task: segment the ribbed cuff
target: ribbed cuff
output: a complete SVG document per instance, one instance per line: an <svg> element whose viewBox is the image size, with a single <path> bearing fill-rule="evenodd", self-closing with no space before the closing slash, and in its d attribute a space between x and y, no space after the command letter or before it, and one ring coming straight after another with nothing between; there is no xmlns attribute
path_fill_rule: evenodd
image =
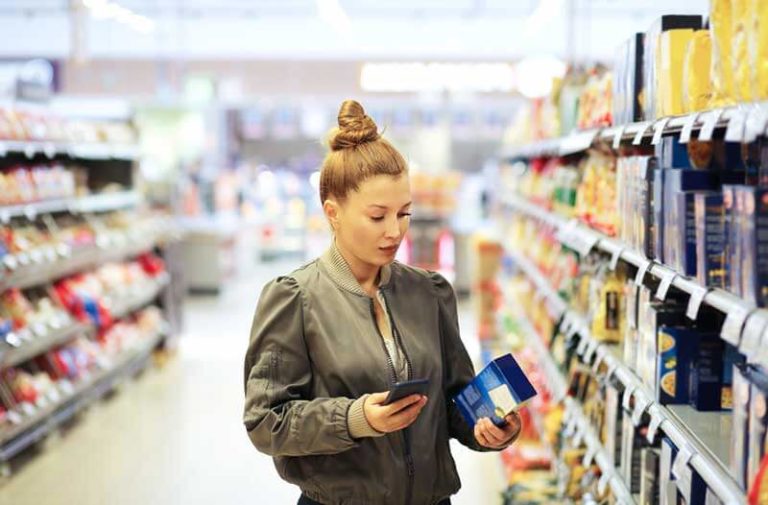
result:
<svg viewBox="0 0 768 505"><path fill-rule="evenodd" d="M364 395L353 402L348 412L347 422L350 434L353 438L376 437L385 435L385 433L379 432L371 426L365 416L364 407L364 403L368 395Z"/></svg>

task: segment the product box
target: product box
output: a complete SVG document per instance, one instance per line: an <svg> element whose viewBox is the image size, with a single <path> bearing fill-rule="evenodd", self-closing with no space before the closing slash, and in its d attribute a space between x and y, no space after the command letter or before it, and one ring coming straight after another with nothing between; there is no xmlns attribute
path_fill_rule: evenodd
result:
<svg viewBox="0 0 768 505"><path fill-rule="evenodd" d="M768 306L768 188L744 187L741 192L743 199L741 230L742 235L741 246L741 276L742 286L741 293L744 299L760 307Z"/></svg>
<svg viewBox="0 0 768 505"><path fill-rule="evenodd" d="M665 263L664 252L665 248L664 239L665 234L664 205L664 191L665 177L667 170L658 167L653 170L653 185L652 189L653 195L653 232L652 236L653 244L653 258L660 262Z"/></svg>
<svg viewBox="0 0 768 505"><path fill-rule="evenodd" d="M732 273L734 269L734 262L733 249L736 235L734 226L735 206L735 194L737 185L729 184L724 184L722 188L723 198L723 231L725 242L723 252L724 279L725 289L732 292L737 288L732 285Z"/></svg>
<svg viewBox="0 0 768 505"><path fill-rule="evenodd" d="M697 195L702 192L690 191L685 191L677 194L676 206L679 212L677 226L678 231L677 236L678 264L674 266L678 271L688 276L696 277L698 263L697 258L695 200Z"/></svg>
<svg viewBox="0 0 768 505"><path fill-rule="evenodd" d="M732 354L726 353L726 345L717 333L701 333L698 337L698 345L692 350L689 374L689 403L698 411L712 411L727 410L732 408L732 381L725 374L725 366L731 367L733 363L727 363L725 357L733 358Z"/></svg>
<svg viewBox="0 0 768 505"><path fill-rule="evenodd" d="M661 439L661 445L659 463L659 505L678 505L678 493L674 477L672 473L672 467L674 460L674 456L676 453L676 448L670 439L665 437Z"/></svg>
<svg viewBox="0 0 768 505"><path fill-rule="evenodd" d="M641 449L641 463L640 496L639 505L657 505L660 499L659 492L659 478L661 450L649 447Z"/></svg>
<svg viewBox="0 0 768 505"><path fill-rule="evenodd" d="M722 374L722 354L724 342L715 333L702 333L699 329L663 326L659 329L657 362L658 374L654 390L657 401L663 405L692 403L695 395L696 400L716 402L719 410L720 404Z"/></svg>
<svg viewBox="0 0 768 505"><path fill-rule="evenodd" d="M724 276L723 251L725 244L723 206L723 192L696 193L695 200L696 257L697 263L696 274L698 282L703 285L714 288L724 288Z"/></svg>
<svg viewBox="0 0 768 505"><path fill-rule="evenodd" d="M655 246L654 241L656 223L654 209L656 203L654 199L654 191L655 171L658 170L657 159L654 157L638 156L638 164L639 172L637 181L638 185L637 198L638 219L636 248L644 252L648 258L654 259Z"/></svg>
<svg viewBox="0 0 768 505"><path fill-rule="evenodd" d="M692 169L689 156L687 145L680 143L679 138L672 136L662 137L660 142L654 148L659 167L663 169Z"/></svg>
<svg viewBox="0 0 768 505"><path fill-rule="evenodd" d="M620 391L609 382L606 386L605 395L605 407L603 429L603 438L606 452L612 466L618 466L621 459L622 421L625 415L621 406Z"/></svg>
<svg viewBox="0 0 768 505"><path fill-rule="evenodd" d="M762 460L765 454L765 439L768 428L768 377L765 370L757 366L750 365L748 369L749 379L751 383L750 390L749 415L749 428L747 450L747 483L752 483L757 475Z"/></svg>
<svg viewBox="0 0 768 505"><path fill-rule="evenodd" d="M706 171L673 169L667 171L664 177L664 216L665 220L664 229L664 263L676 269L682 273L682 258L688 252L681 250L679 237L684 233L680 223L686 223L687 207L680 207L688 200L679 200L678 194L689 191L699 191L714 190L719 188L719 180L716 174ZM692 248L695 257L695 241ZM693 206L691 202L691 215Z"/></svg>
<svg viewBox="0 0 768 505"><path fill-rule="evenodd" d="M532 398L537 394L533 386L511 354L507 354L492 361L454 399L469 426L474 426L480 418L486 417L490 419L496 424L503 424L505 416Z"/></svg>
<svg viewBox="0 0 768 505"><path fill-rule="evenodd" d="M684 62L689 43L694 38L694 29L675 29L663 32L660 37L657 58L657 66L656 77L657 81L656 100L656 111L658 117L684 114L683 96Z"/></svg>
<svg viewBox="0 0 768 505"><path fill-rule="evenodd" d="M614 74L612 103L613 107L612 115L614 124L626 124L642 120L643 114L641 101L643 88L643 65L644 33L636 33L621 45L616 56L613 69Z"/></svg>
<svg viewBox="0 0 768 505"><path fill-rule="evenodd" d="M747 473L749 430L750 383L745 366L736 366L733 370L733 424L731 438L729 464L729 470L736 483L745 490L747 485L746 479Z"/></svg>
<svg viewBox="0 0 768 505"><path fill-rule="evenodd" d="M674 327L686 324L685 311L684 307L666 305L656 302L645 302L638 308L639 326L638 374L650 390L655 390L659 375L657 358L658 352L658 335L662 326Z"/></svg>
<svg viewBox="0 0 768 505"><path fill-rule="evenodd" d="M622 476L622 480L628 484L629 491L633 494L637 494L640 492L641 476L641 449L643 446L643 439L635 428L629 415L624 415L622 421L622 444L620 472Z"/></svg>
<svg viewBox="0 0 768 505"><path fill-rule="evenodd" d="M660 36L663 32L675 29L702 29L702 16L688 16L666 15L657 19L646 33L644 40L645 48L644 47L643 65L644 77L643 81L645 102L643 109L645 120L653 120L658 117L657 112L660 101L658 80L662 71L659 59Z"/></svg>

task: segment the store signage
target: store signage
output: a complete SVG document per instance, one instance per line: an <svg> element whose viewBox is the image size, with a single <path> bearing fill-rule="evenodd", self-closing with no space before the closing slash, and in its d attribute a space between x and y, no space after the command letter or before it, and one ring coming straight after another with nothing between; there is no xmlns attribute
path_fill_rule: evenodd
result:
<svg viewBox="0 0 768 505"><path fill-rule="evenodd" d="M0 62L0 97L33 102L47 102L55 91L56 79L56 67L51 61L42 59L35 59L26 61L14 61Z"/></svg>

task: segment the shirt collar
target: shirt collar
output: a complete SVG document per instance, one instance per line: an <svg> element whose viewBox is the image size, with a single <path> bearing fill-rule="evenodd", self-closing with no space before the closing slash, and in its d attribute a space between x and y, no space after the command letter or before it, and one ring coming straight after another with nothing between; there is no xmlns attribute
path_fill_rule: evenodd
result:
<svg viewBox="0 0 768 505"><path fill-rule="evenodd" d="M322 263L326 266L331 278L342 288L355 294L363 296L368 296L359 283L352 272L347 262L344 258L336 245L335 240L321 258ZM381 267L379 282L379 289L388 285L391 278L391 266L388 264Z"/></svg>

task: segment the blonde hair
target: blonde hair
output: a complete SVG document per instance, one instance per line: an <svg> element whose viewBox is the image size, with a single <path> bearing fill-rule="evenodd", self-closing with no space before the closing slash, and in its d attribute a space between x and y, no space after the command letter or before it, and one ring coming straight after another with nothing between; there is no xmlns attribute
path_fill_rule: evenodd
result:
<svg viewBox="0 0 768 505"><path fill-rule="evenodd" d="M367 179L379 175L388 175L397 177L407 172L407 163L401 154L386 140L380 135L376 124L365 112L361 104L353 100L346 100L341 105L338 116L338 127L331 130L328 140L330 149L323 162L320 179L320 197L322 204L331 196L343 201L350 192L358 189L360 184Z"/></svg>

